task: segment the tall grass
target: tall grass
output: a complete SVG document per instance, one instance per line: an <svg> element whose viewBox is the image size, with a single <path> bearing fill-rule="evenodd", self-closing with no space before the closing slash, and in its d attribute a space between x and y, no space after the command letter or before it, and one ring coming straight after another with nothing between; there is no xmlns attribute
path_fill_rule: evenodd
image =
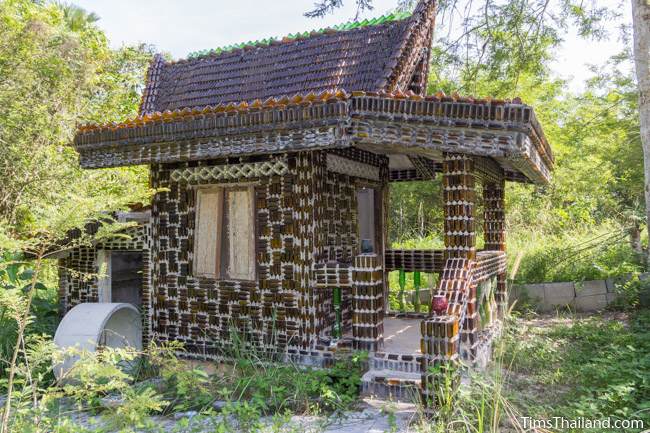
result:
<svg viewBox="0 0 650 433"><path fill-rule="evenodd" d="M439 402L436 418L429 420L421 413L417 424L419 433L497 433L505 431L520 432L525 431L521 423L522 416L509 397L507 389L512 358L506 354L510 347L507 339L499 338L494 342L493 351L493 360L485 370L478 370L474 368L460 367L464 378L459 386L454 386L454 376L459 372L451 370L435 372L447 376L446 380L441 380L440 385L436 391ZM512 320L508 319L504 322L504 332L509 333L508 328L516 326Z"/></svg>
<svg viewBox="0 0 650 433"><path fill-rule="evenodd" d="M508 235L509 260L511 265L517 253L524 253L516 278L517 283L530 283L602 279L623 274L644 271L642 258L633 251L629 243L625 230L616 226L607 224L594 228L581 231L569 231L559 234L542 233L531 230L519 230Z"/></svg>
<svg viewBox="0 0 650 433"><path fill-rule="evenodd" d="M549 233L529 227L513 227L507 234L507 248L510 267L518 254L522 254L522 259L516 278L517 283L528 283L589 280L606 278L623 274L644 271L643 259L631 248L626 229L611 223L605 223L598 226L577 230L567 230L561 233ZM400 240L392 244L391 248L416 249L443 249L442 235L431 234L425 237ZM397 276L390 275L390 288L397 291ZM478 235L477 248L482 249L482 240Z"/></svg>

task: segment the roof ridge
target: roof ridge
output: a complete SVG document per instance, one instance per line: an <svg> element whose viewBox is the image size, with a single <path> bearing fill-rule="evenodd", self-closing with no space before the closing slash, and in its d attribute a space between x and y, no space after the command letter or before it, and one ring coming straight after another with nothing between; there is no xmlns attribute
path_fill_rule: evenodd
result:
<svg viewBox="0 0 650 433"><path fill-rule="evenodd" d="M380 25L392 22L400 21L411 17L412 13L407 11L396 11L370 19L365 19L361 21L356 20L352 20L339 24L327 27L290 34L280 37L270 37L253 41L239 43L213 49L207 49L190 52L185 60L194 60L213 55L217 55L249 47L266 47L278 42L299 40L325 34L331 31L340 32L352 30L367 27Z"/></svg>

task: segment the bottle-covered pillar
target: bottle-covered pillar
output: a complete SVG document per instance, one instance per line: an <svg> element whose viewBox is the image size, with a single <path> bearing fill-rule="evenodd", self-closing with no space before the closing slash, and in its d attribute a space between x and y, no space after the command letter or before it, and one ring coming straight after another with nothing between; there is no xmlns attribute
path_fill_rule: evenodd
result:
<svg viewBox="0 0 650 433"><path fill-rule="evenodd" d="M505 242L505 182L502 178L501 180L485 182L483 189L484 213L484 235L485 250L500 251L505 251L506 247Z"/></svg>
<svg viewBox="0 0 650 433"><path fill-rule="evenodd" d="M445 259L454 258L476 259L475 211L475 184L474 161L470 156L459 154L448 154L444 154L443 169L443 197L445 224L444 231Z"/></svg>
<svg viewBox="0 0 650 433"><path fill-rule="evenodd" d="M502 177L501 180L486 182L483 188L484 214L484 226L485 250L501 251L506 252L505 211L505 181ZM497 274L495 294L495 300L499 317L503 317L508 306L508 301L506 279L506 272Z"/></svg>
<svg viewBox="0 0 650 433"><path fill-rule="evenodd" d="M476 228L475 223L476 193L475 188L476 176L473 157L462 154L444 154L443 171L445 222L445 255L447 259L455 258L466 259L465 264L467 265L476 258ZM463 321L461 325L461 338L462 346L471 349L464 351L465 358L473 359L478 336L479 316L477 297L477 286L469 283L466 290L466 308Z"/></svg>
<svg viewBox="0 0 650 433"><path fill-rule="evenodd" d="M383 347L384 313L383 284L383 268L380 263L379 257L375 254L362 254L355 256L352 274L352 306L353 310L352 319L353 348L357 350L378 351Z"/></svg>
<svg viewBox="0 0 650 433"><path fill-rule="evenodd" d="M421 385L422 400L427 414L435 415L445 394L445 389L457 387L459 379L457 365L460 350L461 332L466 340L477 324L476 299L476 287L472 283L473 262L476 257L475 210L475 176L473 159L467 155L453 154L445 154L443 164L443 180L445 268L434 299L439 302L432 303L431 315L421 323L422 378Z"/></svg>

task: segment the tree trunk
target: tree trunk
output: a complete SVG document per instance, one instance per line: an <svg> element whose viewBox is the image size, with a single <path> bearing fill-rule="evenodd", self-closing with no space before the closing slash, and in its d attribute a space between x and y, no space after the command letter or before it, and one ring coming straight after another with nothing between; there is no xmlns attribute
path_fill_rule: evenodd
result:
<svg viewBox="0 0 650 433"><path fill-rule="evenodd" d="M641 255L643 252L641 244L641 228L638 224L634 224L629 230L630 242L631 247L636 254Z"/></svg>
<svg viewBox="0 0 650 433"><path fill-rule="evenodd" d="M639 95L640 133L644 156L644 163L646 215L646 223L650 235L650 5L649 0L632 0L633 38L634 42L634 46L633 50ZM646 258L646 265L650 265L650 254Z"/></svg>

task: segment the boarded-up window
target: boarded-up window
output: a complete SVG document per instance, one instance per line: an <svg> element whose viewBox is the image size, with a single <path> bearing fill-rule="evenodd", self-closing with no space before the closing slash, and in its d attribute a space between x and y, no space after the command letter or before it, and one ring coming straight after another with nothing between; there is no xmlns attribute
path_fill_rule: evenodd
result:
<svg viewBox="0 0 650 433"><path fill-rule="evenodd" d="M228 241L228 262L225 269L227 277L237 279L253 279L254 275L254 267L255 261L253 229L253 207L252 188L246 187L247 188L226 189L227 222L226 226L227 230L226 237Z"/></svg>
<svg viewBox="0 0 650 433"><path fill-rule="evenodd" d="M194 269L195 274L214 278L255 280L255 253L254 249L255 241L254 235L253 186L248 186L221 187L201 188L197 190L197 198Z"/></svg>
<svg viewBox="0 0 650 433"><path fill-rule="evenodd" d="M196 274L205 276L218 277L220 266L220 252L223 200L223 192L221 188L197 189L197 198L196 213L197 217L196 226L194 237L195 244L194 265Z"/></svg>

